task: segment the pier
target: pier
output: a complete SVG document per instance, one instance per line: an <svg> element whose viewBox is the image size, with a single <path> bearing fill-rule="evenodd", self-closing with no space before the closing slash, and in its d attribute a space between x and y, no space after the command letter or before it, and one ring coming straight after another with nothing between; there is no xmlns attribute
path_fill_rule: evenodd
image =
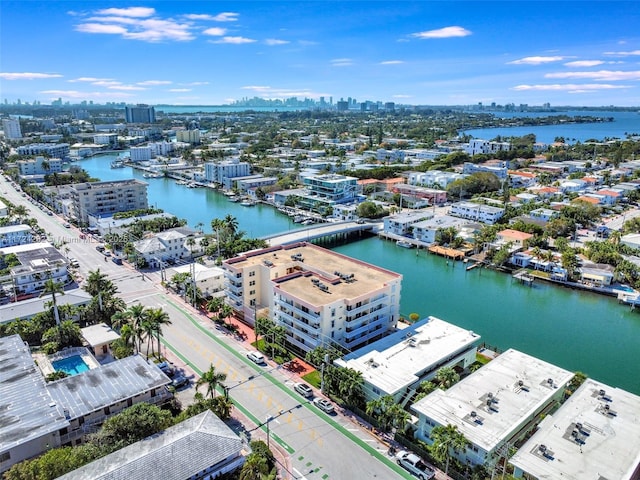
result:
<svg viewBox="0 0 640 480"><path fill-rule="evenodd" d="M525 268L514 273L512 277L517 280L521 283L530 286L533 284L534 280L535 277L529 273Z"/></svg>

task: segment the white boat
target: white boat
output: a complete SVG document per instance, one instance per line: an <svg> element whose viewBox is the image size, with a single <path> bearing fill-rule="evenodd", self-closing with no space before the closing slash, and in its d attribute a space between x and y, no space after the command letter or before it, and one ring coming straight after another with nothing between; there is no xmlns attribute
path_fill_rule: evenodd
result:
<svg viewBox="0 0 640 480"><path fill-rule="evenodd" d="M111 167L112 169L123 168L125 167L125 165L122 160L117 160L111 163Z"/></svg>
<svg viewBox="0 0 640 480"><path fill-rule="evenodd" d="M239 203L243 206L254 206L255 204L254 200L246 199L244 200L243 200Z"/></svg>
<svg viewBox="0 0 640 480"><path fill-rule="evenodd" d="M312 219L307 219L301 222L302 225L310 225L316 222Z"/></svg>
<svg viewBox="0 0 640 480"><path fill-rule="evenodd" d="M161 173L146 173L142 175L145 178L162 178L164 175Z"/></svg>
<svg viewBox="0 0 640 480"><path fill-rule="evenodd" d="M401 240L397 240L396 243L397 246L404 248L413 248L414 246L413 244L407 241Z"/></svg>
<svg viewBox="0 0 640 480"><path fill-rule="evenodd" d="M306 218L300 215L296 215L293 219L293 222L296 223L300 223L304 221L305 219Z"/></svg>

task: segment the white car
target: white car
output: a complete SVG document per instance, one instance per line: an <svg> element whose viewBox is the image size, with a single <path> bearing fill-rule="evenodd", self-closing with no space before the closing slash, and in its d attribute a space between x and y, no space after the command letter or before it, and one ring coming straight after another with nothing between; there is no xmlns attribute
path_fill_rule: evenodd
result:
<svg viewBox="0 0 640 480"><path fill-rule="evenodd" d="M313 404L321 410L326 413L330 415L334 414L335 410L333 405L330 401L323 398L317 398L313 399Z"/></svg>
<svg viewBox="0 0 640 480"><path fill-rule="evenodd" d="M258 365L262 365L265 364L265 359L264 357L261 353L257 352L250 352L247 354L247 358Z"/></svg>
<svg viewBox="0 0 640 480"><path fill-rule="evenodd" d="M421 480L429 480L435 477L435 471L428 465L417 455L401 449L396 455L396 463Z"/></svg>
<svg viewBox="0 0 640 480"><path fill-rule="evenodd" d="M309 398L313 397L313 391L310 386L304 383L296 383L294 386L294 390L304 397Z"/></svg>

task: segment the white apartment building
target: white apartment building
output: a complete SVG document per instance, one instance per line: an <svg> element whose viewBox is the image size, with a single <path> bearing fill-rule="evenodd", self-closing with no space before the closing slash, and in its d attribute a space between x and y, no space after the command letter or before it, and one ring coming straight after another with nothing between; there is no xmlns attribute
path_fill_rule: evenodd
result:
<svg viewBox="0 0 640 480"><path fill-rule="evenodd" d="M165 386L172 382L154 364L149 364L139 355L124 358L75 375L47 383L41 370L49 360L35 363L28 348L18 334L0 338L0 364L4 367L0 373L0 411L10 413L10 421L0 423L0 474L15 464L43 453L48 449L79 444L91 432L108 418L135 404L142 402L157 404L165 402L171 397Z"/></svg>
<svg viewBox="0 0 640 480"><path fill-rule="evenodd" d="M407 182L409 185L424 186L431 187L435 185L444 189L451 183L456 180L466 177L466 175L453 172L447 172L436 170L424 172L409 172Z"/></svg>
<svg viewBox="0 0 640 480"><path fill-rule="evenodd" d="M159 156L169 156L173 152L174 148L174 143L165 141L156 142L148 143L147 146L151 148L152 154L152 158Z"/></svg>
<svg viewBox="0 0 640 480"><path fill-rule="evenodd" d="M116 146L118 143L118 134L114 133L107 133L103 134L98 134L94 135L93 140L95 144L103 145Z"/></svg>
<svg viewBox="0 0 640 480"><path fill-rule="evenodd" d="M496 153L500 151L509 151L511 148L511 144L508 142L500 142L490 141L479 139L473 139L464 147L464 151L470 155L481 154L492 154Z"/></svg>
<svg viewBox="0 0 640 480"><path fill-rule="evenodd" d="M46 158L42 156L38 156L34 159L26 160L19 160L17 163L19 170L21 176L42 175L55 173L59 173L63 171L63 161L59 158Z"/></svg>
<svg viewBox="0 0 640 480"><path fill-rule="evenodd" d="M434 217L433 211L428 209L414 211L395 214L384 218L384 232L390 234L402 236L406 236L412 232L414 225L424 220L430 219Z"/></svg>
<svg viewBox="0 0 640 480"><path fill-rule="evenodd" d="M435 426L455 425L469 442L467 448L456 455L462 463L470 465L485 464L490 466L496 463L501 456L503 450L507 450L533 430L542 417L557 406L564 395L565 389L573 377L573 373L516 350L510 349L445 391L439 388L412 406L418 418L416 437L430 445L433 443L430 434Z"/></svg>
<svg viewBox="0 0 640 480"><path fill-rule="evenodd" d="M436 242L436 235L439 230L452 227L459 231L470 222L466 220L446 215L435 217L418 222L413 225L413 237L417 240L426 244L432 244Z"/></svg>
<svg viewBox="0 0 640 480"><path fill-rule="evenodd" d="M174 262L186 258L191 258L192 254L192 249L194 254L200 252L202 248L197 241L191 246L187 245L187 241L190 236L179 229L172 229L166 231L160 232L150 237L135 242L133 246L137 254L141 256L151 268L157 268L161 266L159 262Z"/></svg>
<svg viewBox="0 0 640 480"><path fill-rule="evenodd" d="M10 140L21 139L22 137L21 129L19 120L15 119L2 119L2 125L5 139Z"/></svg>
<svg viewBox="0 0 640 480"><path fill-rule="evenodd" d="M20 224L22 225L11 225L0 227L0 248L8 247L18 245L32 243L32 228L28 225Z"/></svg>
<svg viewBox="0 0 640 480"><path fill-rule="evenodd" d="M12 287L16 296L23 294L30 294L42 290L46 281L50 279L63 285L68 282L68 262L64 256L48 242L29 243L11 246L0 249L0 255L15 254L20 264L10 269L10 273L13 280Z"/></svg>
<svg viewBox="0 0 640 480"><path fill-rule="evenodd" d="M440 319L431 316L334 361L336 365L355 370L361 373L364 380L364 393L367 402L391 394L396 402L404 407L412 398L421 382L431 380L442 367L459 367L464 369L476 361L476 345L481 337L471 331L463 329Z"/></svg>
<svg viewBox="0 0 640 480"><path fill-rule="evenodd" d="M209 162L205 163L205 177L207 181L222 185L225 184L226 179L237 177L246 177L250 175L250 164L246 162L241 162L237 159L218 162L220 163Z"/></svg>
<svg viewBox="0 0 640 480"><path fill-rule="evenodd" d="M72 214L80 223L88 223L91 216L98 217L111 215L115 213L148 208L147 189L147 183L134 179L74 184L70 186L70 195L72 202Z"/></svg>
<svg viewBox="0 0 640 480"><path fill-rule="evenodd" d="M221 267L208 267L199 263L195 262L191 264L171 268L167 273L167 278L170 279L176 274L181 273L193 274L195 271L195 282L196 286L202 293L206 297L223 297L225 288L224 271Z"/></svg>
<svg viewBox="0 0 640 480"><path fill-rule="evenodd" d="M54 144L40 143L36 143L34 144L24 145L17 147L17 153L21 155L45 155L50 158L65 158L69 155L70 147L67 143Z"/></svg>
<svg viewBox="0 0 640 480"><path fill-rule="evenodd" d="M396 327L398 318L402 275L336 253L308 243L299 243L285 246L278 246L246 253L224 262L227 301L248 323L253 324L257 315L265 314L287 330L287 342L307 352L319 346L335 343L351 350L385 336Z"/></svg>
<svg viewBox="0 0 640 480"><path fill-rule="evenodd" d="M463 174L468 175L481 172L494 173L499 179L503 180L506 179L508 175L508 171L507 162L504 162L500 165L492 165L474 164L469 162L465 162L463 166Z"/></svg>
<svg viewBox="0 0 640 480"><path fill-rule="evenodd" d="M555 479L580 480L589 478L631 480L639 478L640 470L640 397L618 388L611 387L588 378L575 393L571 395L558 411L544 418L531 438L511 457L510 462L515 468L514 477L531 479Z"/></svg>
<svg viewBox="0 0 640 480"><path fill-rule="evenodd" d="M450 208L449 213L450 215L475 221L491 225L501 218L504 213L504 209L503 208L463 201L453 204Z"/></svg>
<svg viewBox="0 0 640 480"><path fill-rule="evenodd" d="M397 149L390 150L382 149L378 149L376 152L376 158L379 162L392 163L396 163L403 162L405 158L405 151Z"/></svg>
<svg viewBox="0 0 640 480"><path fill-rule="evenodd" d="M200 137L201 137L199 129L191 129L189 130L178 130L176 133L176 140L179 142L183 142L188 143L192 145L196 145L200 143Z"/></svg>
<svg viewBox="0 0 640 480"><path fill-rule="evenodd" d="M130 159L132 162L136 162L151 161L153 154L153 149L149 146L144 146L140 147L130 147Z"/></svg>

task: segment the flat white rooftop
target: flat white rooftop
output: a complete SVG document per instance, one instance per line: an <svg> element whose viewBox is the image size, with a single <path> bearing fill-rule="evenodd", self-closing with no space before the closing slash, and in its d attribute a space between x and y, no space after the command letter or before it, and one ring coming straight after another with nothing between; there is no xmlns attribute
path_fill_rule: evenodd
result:
<svg viewBox="0 0 640 480"><path fill-rule="evenodd" d="M553 416L549 416L539 425L539 429L519 450L511 459L511 463L518 468L540 479L597 480L629 480L640 465L640 397L620 389L611 387L588 378L583 385L573 394Z"/></svg>
<svg viewBox="0 0 640 480"><path fill-rule="evenodd" d="M82 335L89 345L92 347L112 342L120 338L120 335L104 323L89 326L81 329Z"/></svg>
<svg viewBox="0 0 640 480"><path fill-rule="evenodd" d="M429 418L441 425L454 424L471 443L489 452L511 437L520 427L557 394L559 389L563 389L573 377L573 373L539 359L513 349L509 349L483 367L445 391L438 389L415 404L413 408L419 416Z"/></svg>
<svg viewBox="0 0 640 480"><path fill-rule="evenodd" d="M342 358L338 363L343 366L361 372L365 382L377 387L386 394L393 394L408 387L418 381L421 376L433 369L445 359L453 357L457 353L468 350L481 336L435 317L429 317L419 322L360 349Z"/></svg>

